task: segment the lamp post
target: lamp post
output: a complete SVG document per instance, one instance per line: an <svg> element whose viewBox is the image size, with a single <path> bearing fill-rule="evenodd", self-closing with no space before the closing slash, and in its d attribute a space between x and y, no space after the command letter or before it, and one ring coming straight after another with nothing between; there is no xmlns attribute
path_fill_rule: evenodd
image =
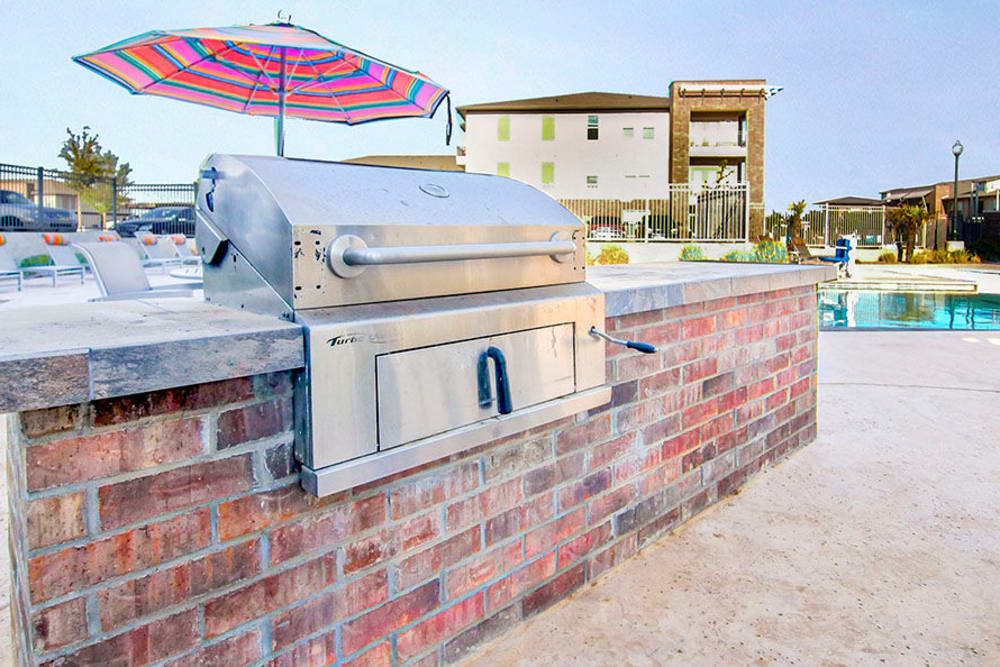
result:
<svg viewBox="0 0 1000 667"><path fill-rule="evenodd" d="M955 158L954 186L953 191L953 207L951 219L951 228L949 234L949 240L957 240L958 208L958 178L959 158L963 151L963 146L958 139L952 147L952 152Z"/></svg>

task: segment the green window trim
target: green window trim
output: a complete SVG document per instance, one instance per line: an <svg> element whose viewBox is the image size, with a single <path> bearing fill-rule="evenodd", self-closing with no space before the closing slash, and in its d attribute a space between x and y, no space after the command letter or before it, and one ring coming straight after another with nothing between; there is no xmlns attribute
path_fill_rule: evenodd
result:
<svg viewBox="0 0 1000 667"><path fill-rule="evenodd" d="M497 131L497 135L498 141L510 141L510 116L502 116L498 118Z"/></svg>
<svg viewBox="0 0 1000 667"><path fill-rule="evenodd" d="M550 184L554 183L554 162L543 162L541 166L542 175L541 176L542 184Z"/></svg>
<svg viewBox="0 0 1000 667"><path fill-rule="evenodd" d="M507 162L497 162L497 175L499 176L510 177L510 164Z"/></svg>
<svg viewBox="0 0 1000 667"><path fill-rule="evenodd" d="M553 141L555 138L555 122L554 116L542 116L542 141Z"/></svg>

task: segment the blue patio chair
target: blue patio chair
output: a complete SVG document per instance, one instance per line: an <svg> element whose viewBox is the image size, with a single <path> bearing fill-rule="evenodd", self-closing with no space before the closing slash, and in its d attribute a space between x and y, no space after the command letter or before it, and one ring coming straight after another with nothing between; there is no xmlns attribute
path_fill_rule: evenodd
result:
<svg viewBox="0 0 1000 667"><path fill-rule="evenodd" d="M835 247L835 255L831 257L829 256L818 256L816 258L822 261L832 263L836 265L838 272L838 278L842 274L847 277L851 277L850 267L852 259L851 254L854 249L850 238L845 237L837 240Z"/></svg>

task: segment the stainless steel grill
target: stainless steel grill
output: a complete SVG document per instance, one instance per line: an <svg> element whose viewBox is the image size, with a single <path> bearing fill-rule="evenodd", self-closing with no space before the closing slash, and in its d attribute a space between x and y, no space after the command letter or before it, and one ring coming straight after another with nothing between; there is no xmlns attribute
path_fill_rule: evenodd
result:
<svg viewBox="0 0 1000 667"><path fill-rule="evenodd" d="M212 302L292 320L304 326L307 367L297 375L295 393L296 455L302 466L302 485L314 494L325 495L459 452L464 449L603 404L611 397L605 382L604 343L589 330L604 325L604 295L585 283L583 226L551 198L521 183L501 177L261 157L214 155L205 163L197 201L197 241L204 263L205 297Z"/></svg>

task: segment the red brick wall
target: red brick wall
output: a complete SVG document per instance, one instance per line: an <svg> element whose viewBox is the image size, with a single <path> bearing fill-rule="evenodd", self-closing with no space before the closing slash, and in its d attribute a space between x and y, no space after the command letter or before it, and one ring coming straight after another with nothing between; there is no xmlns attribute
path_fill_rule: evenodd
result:
<svg viewBox="0 0 1000 667"><path fill-rule="evenodd" d="M15 602L24 653L40 664L109 664L229 665L268 659L275 665L319 665L337 660L365 666L417 660L422 666L453 661L558 601L719 499L815 436L816 300L813 288L800 288L612 318L608 329L662 346L660 354L642 355L608 346L608 380L615 386L611 405L328 498L314 499L299 489L291 460L291 376L281 373L23 413L10 449Z"/></svg>

